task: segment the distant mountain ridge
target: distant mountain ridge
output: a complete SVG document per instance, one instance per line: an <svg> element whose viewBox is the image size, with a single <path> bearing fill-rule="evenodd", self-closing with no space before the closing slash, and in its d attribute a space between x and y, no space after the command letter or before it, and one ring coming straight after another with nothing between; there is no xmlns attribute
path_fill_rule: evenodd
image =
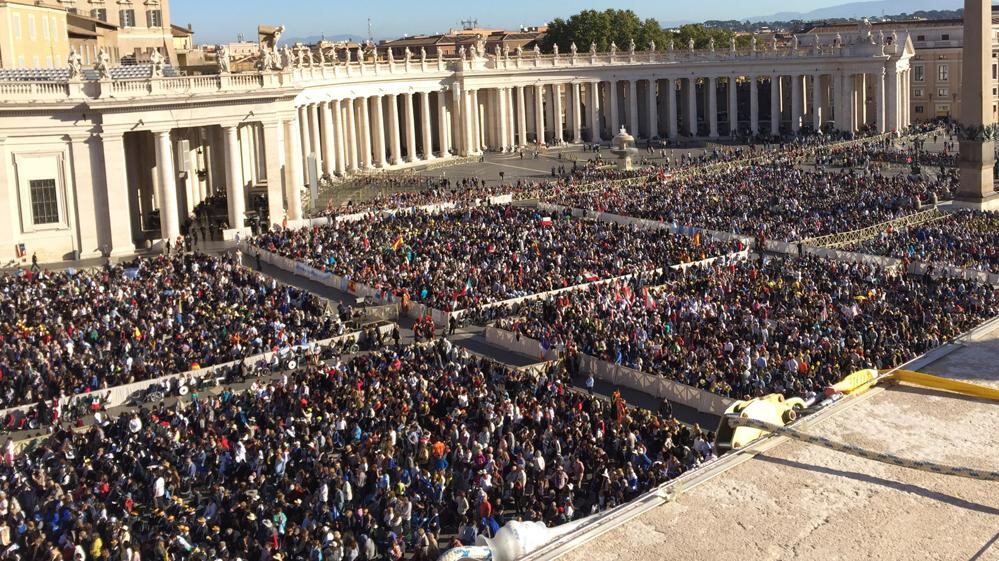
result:
<svg viewBox="0 0 999 561"><path fill-rule="evenodd" d="M955 10L963 7L963 0L876 0L872 1L854 2L814 10L807 12L783 12L767 16L759 16L746 19L752 22L771 21L785 21L798 20L805 21L844 18L854 18L871 17L909 13L920 11L945 10Z"/></svg>

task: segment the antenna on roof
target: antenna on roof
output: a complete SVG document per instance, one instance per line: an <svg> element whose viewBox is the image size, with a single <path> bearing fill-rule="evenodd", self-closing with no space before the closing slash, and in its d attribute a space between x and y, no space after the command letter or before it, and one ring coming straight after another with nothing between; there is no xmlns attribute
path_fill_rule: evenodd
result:
<svg viewBox="0 0 999 561"><path fill-rule="evenodd" d="M466 20L459 20L464 30L469 30L474 29L478 27L478 20L470 17Z"/></svg>
<svg viewBox="0 0 999 561"><path fill-rule="evenodd" d="M372 22L370 16L367 20L368 26L368 40L369 44L373 43L372 24Z"/></svg>

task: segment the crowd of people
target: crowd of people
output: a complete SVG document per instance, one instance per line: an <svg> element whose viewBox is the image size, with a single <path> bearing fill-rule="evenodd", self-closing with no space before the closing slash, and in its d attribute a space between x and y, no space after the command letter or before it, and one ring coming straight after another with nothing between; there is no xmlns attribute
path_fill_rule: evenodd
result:
<svg viewBox="0 0 999 561"><path fill-rule="evenodd" d="M450 311L540 293L597 280L704 259L744 249L736 243L719 243L703 237L674 235L659 229L645 229L574 218L569 213L548 215L538 210L496 205L432 211L401 212L391 216L373 215L364 220L293 230L277 228L252 240L257 247L310 265L362 285L371 286L385 295L418 301L436 309Z"/></svg>
<svg viewBox="0 0 999 561"><path fill-rule="evenodd" d="M964 209L951 213L942 219L923 224L889 229L880 235L845 248L850 251L895 257L911 261L928 262L938 265L951 266L999 274L999 213Z"/></svg>
<svg viewBox="0 0 999 561"><path fill-rule="evenodd" d="M645 372L653 373L724 396L747 398L775 392L791 395L812 395L858 369L895 367L975 326L999 313L999 301L992 286L957 280L936 280L862 265L808 258L764 257L721 266L692 267L655 287L638 282L609 284L555 296L498 323L500 327L539 341L544 348L577 351Z"/></svg>
<svg viewBox="0 0 999 561"><path fill-rule="evenodd" d="M286 346L342 334L344 327L337 314L327 314L320 300L305 292L283 285L239 266L233 258L180 253L83 271L21 271L0 275L0 407L14 406L101 389L220 363Z"/></svg>
<svg viewBox="0 0 999 561"><path fill-rule="evenodd" d="M727 168L675 178L652 178L641 184L552 197L552 201L563 205L661 221L680 226L692 226L772 239L791 241L862 228L911 213L920 205L953 197L957 184L956 174L947 174L937 177L914 177L907 174L884 174L876 170L845 169L833 171L803 168L805 152L760 158L748 164L733 164Z"/></svg>
<svg viewBox="0 0 999 561"><path fill-rule="evenodd" d="M56 430L23 454L6 453L0 472L0 529L5 559L20 561L108 561L113 560L280 561L437 559L439 550L474 541L478 534L492 535L507 519L541 520L552 526L615 506L713 457L712 434L656 413L628 408L618 397L609 402L572 390L563 367L533 375L469 356L443 339L432 344L379 351L334 364L307 367L239 389L131 412L82 432Z"/></svg>

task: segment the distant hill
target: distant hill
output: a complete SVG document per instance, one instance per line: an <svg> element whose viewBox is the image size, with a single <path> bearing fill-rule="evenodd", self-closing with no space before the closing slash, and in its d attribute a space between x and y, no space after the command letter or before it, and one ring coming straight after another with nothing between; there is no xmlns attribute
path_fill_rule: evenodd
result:
<svg viewBox="0 0 999 561"><path fill-rule="evenodd" d="M748 18L749 22L776 21L808 21L834 19L849 19L898 14L909 14L919 11L929 11L956 10L963 7L963 0L874 0L876 1L855 2L818 9L808 12L783 12L767 16Z"/></svg>

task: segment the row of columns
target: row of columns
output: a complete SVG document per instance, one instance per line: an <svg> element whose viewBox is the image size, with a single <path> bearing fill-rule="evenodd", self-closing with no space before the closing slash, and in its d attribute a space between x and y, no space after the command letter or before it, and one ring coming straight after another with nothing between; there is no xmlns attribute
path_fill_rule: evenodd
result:
<svg viewBox="0 0 999 561"><path fill-rule="evenodd" d="M606 129L613 136L623 124L636 137L666 136L674 140L681 135L699 136L699 112L703 109L708 138L720 137L720 106L727 103L728 135L739 134L739 124L746 119L750 133L781 134L783 122L790 121L790 132L796 133L808 122L816 130L831 120L838 130L855 131L868 124L883 132L905 128L909 123L907 70L898 70L889 76L879 67L869 72L719 76L554 83L469 90L463 93L463 108L473 116L462 131L469 139L469 153L477 153L482 149L501 151L525 147L535 143L563 142L567 133L573 142L601 142ZM760 86L769 83L769 129L761 129ZM749 90L748 115L740 114L739 87ZM719 87L726 87L727 101L719 99ZM583 136L584 122L589 132L588 139ZM685 94L683 106L677 97ZM661 126L661 115L665 115L665 126Z"/></svg>

